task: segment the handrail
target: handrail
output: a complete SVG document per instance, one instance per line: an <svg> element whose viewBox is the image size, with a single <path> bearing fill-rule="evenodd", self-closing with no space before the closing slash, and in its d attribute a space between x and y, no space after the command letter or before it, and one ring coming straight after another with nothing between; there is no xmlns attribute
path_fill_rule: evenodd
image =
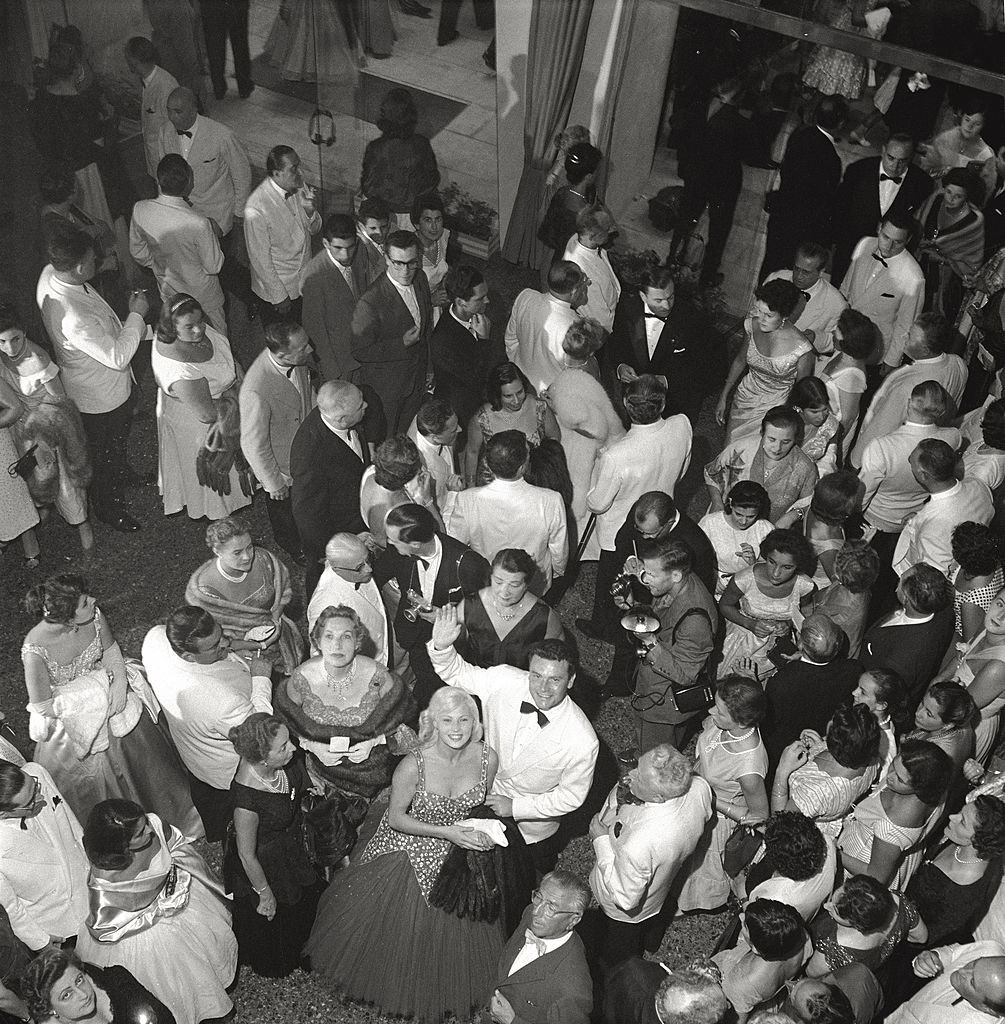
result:
<svg viewBox="0 0 1005 1024"><path fill-rule="evenodd" d="M749 5L738 0L659 0L664 4L721 16L736 22L763 29L797 40L816 43L885 63L927 73L931 76L989 93L1005 97L1005 76L919 51L873 39L869 36Z"/></svg>

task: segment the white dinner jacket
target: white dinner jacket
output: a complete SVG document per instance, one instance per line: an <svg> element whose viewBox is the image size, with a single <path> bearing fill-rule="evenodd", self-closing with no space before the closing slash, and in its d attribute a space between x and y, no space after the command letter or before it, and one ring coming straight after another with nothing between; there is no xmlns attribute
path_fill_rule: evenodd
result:
<svg viewBox="0 0 1005 1024"><path fill-rule="evenodd" d="M429 640L427 647L433 667L443 681L478 696L483 704L487 742L498 754L499 766L492 792L513 799L513 815L526 842L530 844L546 839L557 831L560 819L582 805L591 787L599 746L596 733L583 712L569 697L557 708L546 713L552 721L537 732L514 758L513 751L515 733L528 719L519 711L522 701L531 702L527 671L504 665L483 669L466 663L453 647L438 652Z"/></svg>
<svg viewBox="0 0 1005 1024"><path fill-rule="evenodd" d="M156 180L156 171L159 160L160 133L163 126L169 123L166 106L168 97L179 84L172 74L156 64L148 78L143 81L141 104L141 132L143 137L147 169L150 176Z"/></svg>

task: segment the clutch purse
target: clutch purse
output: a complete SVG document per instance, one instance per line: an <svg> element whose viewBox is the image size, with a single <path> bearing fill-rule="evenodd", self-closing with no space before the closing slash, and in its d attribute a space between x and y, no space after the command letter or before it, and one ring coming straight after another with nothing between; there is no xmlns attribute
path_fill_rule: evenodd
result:
<svg viewBox="0 0 1005 1024"><path fill-rule="evenodd" d="M37 453L37 444L31 446L28 450L15 461L8 466L8 473L11 478L18 476L26 480L30 478L38 464Z"/></svg>

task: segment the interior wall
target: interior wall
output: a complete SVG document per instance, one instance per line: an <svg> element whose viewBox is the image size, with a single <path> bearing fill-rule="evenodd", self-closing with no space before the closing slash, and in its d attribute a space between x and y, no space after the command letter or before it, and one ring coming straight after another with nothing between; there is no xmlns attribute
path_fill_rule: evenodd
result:
<svg viewBox="0 0 1005 1024"><path fill-rule="evenodd" d="M535 0L506 0L496 5L496 60L498 203L500 238L505 238L524 164L524 129L531 16Z"/></svg>

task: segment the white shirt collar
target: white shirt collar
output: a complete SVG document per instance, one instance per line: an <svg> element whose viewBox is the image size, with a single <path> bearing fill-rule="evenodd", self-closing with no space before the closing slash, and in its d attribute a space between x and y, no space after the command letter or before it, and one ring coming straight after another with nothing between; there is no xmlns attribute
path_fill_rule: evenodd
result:
<svg viewBox="0 0 1005 1024"><path fill-rule="evenodd" d="M401 285L393 279L388 272L387 278L398 291L403 295L410 294L414 295L414 282L410 285Z"/></svg>
<svg viewBox="0 0 1005 1024"><path fill-rule="evenodd" d="M142 77L142 84L145 86L149 86L153 80L156 75L159 67L155 64L150 73Z"/></svg>
<svg viewBox="0 0 1005 1024"><path fill-rule="evenodd" d="M930 502L936 502L955 498L958 493L961 489L961 485L958 480L954 485L947 490L930 494Z"/></svg>
<svg viewBox="0 0 1005 1024"><path fill-rule="evenodd" d="M544 955L553 951L563 946L571 937L573 933L571 930L560 937L542 939L535 937L536 943L543 944L544 948ZM529 943L530 940L526 940L525 945Z"/></svg>
<svg viewBox="0 0 1005 1024"><path fill-rule="evenodd" d="M835 144L835 137L829 132L818 125L816 126L818 129L832 144Z"/></svg>

